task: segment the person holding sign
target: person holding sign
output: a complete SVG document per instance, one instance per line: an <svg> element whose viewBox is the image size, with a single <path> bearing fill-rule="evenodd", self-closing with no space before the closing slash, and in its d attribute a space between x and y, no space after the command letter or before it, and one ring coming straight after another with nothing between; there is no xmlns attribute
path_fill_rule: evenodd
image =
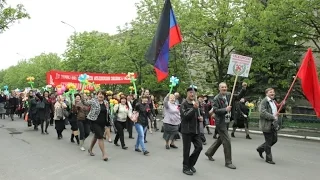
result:
<svg viewBox="0 0 320 180"><path fill-rule="evenodd" d="M230 121L231 117L233 100L238 100L242 98L245 94L246 92L247 83L243 82L242 84L242 88L241 92L237 95L234 95L233 92L231 93L227 91L228 89L226 83L223 82L219 84L219 94L214 97L213 102L212 109L211 111L215 114L216 128L219 134L219 138L211 145L205 154L209 159L211 161L215 161L212 157L220 146L223 143L225 158L225 166L231 169L236 169L236 167L232 164L231 145L231 141L229 136L227 127Z"/></svg>

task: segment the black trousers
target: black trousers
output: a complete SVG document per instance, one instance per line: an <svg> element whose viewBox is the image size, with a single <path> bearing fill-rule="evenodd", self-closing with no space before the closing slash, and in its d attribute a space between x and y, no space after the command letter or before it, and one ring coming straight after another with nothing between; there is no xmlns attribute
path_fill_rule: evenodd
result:
<svg viewBox="0 0 320 180"><path fill-rule="evenodd" d="M189 169L195 165L201 152L203 148L203 147L200 134L182 134L183 148L183 169ZM193 143L194 147L194 150L190 156L191 143Z"/></svg>
<svg viewBox="0 0 320 180"><path fill-rule="evenodd" d="M219 135L218 139L210 146L206 153L210 156L213 156L221 145L222 144L224 149L225 161L226 164L232 164L231 146L231 141L228 133L227 126L225 125L218 125L217 124L216 129Z"/></svg>
<svg viewBox="0 0 320 180"><path fill-rule="evenodd" d="M126 127L126 122L115 121L114 123L117 131L114 142L116 144L120 138L121 146L123 147L125 146L124 137L124 130Z"/></svg>
<svg viewBox="0 0 320 180"><path fill-rule="evenodd" d="M90 134L90 124L88 120L78 120L77 123L78 123L78 127L80 134L79 132L80 136L80 140L85 140Z"/></svg>
<svg viewBox="0 0 320 180"><path fill-rule="evenodd" d="M265 152L266 154L266 160L268 161L272 161L272 156L271 147L275 144L276 144L278 139L277 132L275 131L271 131L273 132L263 132L265 139L265 143L262 144L256 149L260 152Z"/></svg>
<svg viewBox="0 0 320 180"><path fill-rule="evenodd" d="M132 135L133 125L133 121L132 123L131 119L127 118L126 123L126 129L127 129L129 134L129 138L134 137Z"/></svg>
<svg viewBox="0 0 320 180"><path fill-rule="evenodd" d="M53 120L54 116L54 113L50 113L50 125L53 125L54 123L54 118Z"/></svg>

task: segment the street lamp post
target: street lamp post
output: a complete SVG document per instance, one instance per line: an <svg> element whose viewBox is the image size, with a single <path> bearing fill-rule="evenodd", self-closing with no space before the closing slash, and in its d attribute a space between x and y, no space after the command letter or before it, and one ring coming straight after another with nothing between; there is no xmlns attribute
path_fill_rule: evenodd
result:
<svg viewBox="0 0 320 180"><path fill-rule="evenodd" d="M19 53L15 53L18 55L26 59L26 56L23 55Z"/></svg>
<svg viewBox="0 0 320 180"><path fill-rule="evenodd" d="M74 29L75 34L77 31L75 27L68 23L63 21L60 22Z"/></svg>

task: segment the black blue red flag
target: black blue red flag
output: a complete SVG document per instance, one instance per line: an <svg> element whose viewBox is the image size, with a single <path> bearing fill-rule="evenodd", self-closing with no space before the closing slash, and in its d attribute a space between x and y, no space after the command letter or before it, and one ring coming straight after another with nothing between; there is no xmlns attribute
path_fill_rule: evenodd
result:
<svg viewBox="0 0 320 180"><path fill-rule="evenodd" d="M168 69L169 61L169 50L174 46L182 42L182 38L181 33L174 14L170 0L166 0L163 8L159 23L157 28L156 33L148 50L146 54L146 58L154 67L157 76L158 82L165 80L169 74L169 67Z"/></svg>

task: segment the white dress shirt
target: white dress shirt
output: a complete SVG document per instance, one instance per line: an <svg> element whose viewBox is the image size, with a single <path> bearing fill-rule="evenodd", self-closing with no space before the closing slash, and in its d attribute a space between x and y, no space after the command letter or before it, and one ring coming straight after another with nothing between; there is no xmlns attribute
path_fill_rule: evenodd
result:
<svg viewBox="0 0 320 180"><path fill-rule="evenodd" d="M275 100L270 99L272 98L267 97L268 102L271 107L272 111L272 113L275 117L277 114L277 107L274 101Z"/></svg>

